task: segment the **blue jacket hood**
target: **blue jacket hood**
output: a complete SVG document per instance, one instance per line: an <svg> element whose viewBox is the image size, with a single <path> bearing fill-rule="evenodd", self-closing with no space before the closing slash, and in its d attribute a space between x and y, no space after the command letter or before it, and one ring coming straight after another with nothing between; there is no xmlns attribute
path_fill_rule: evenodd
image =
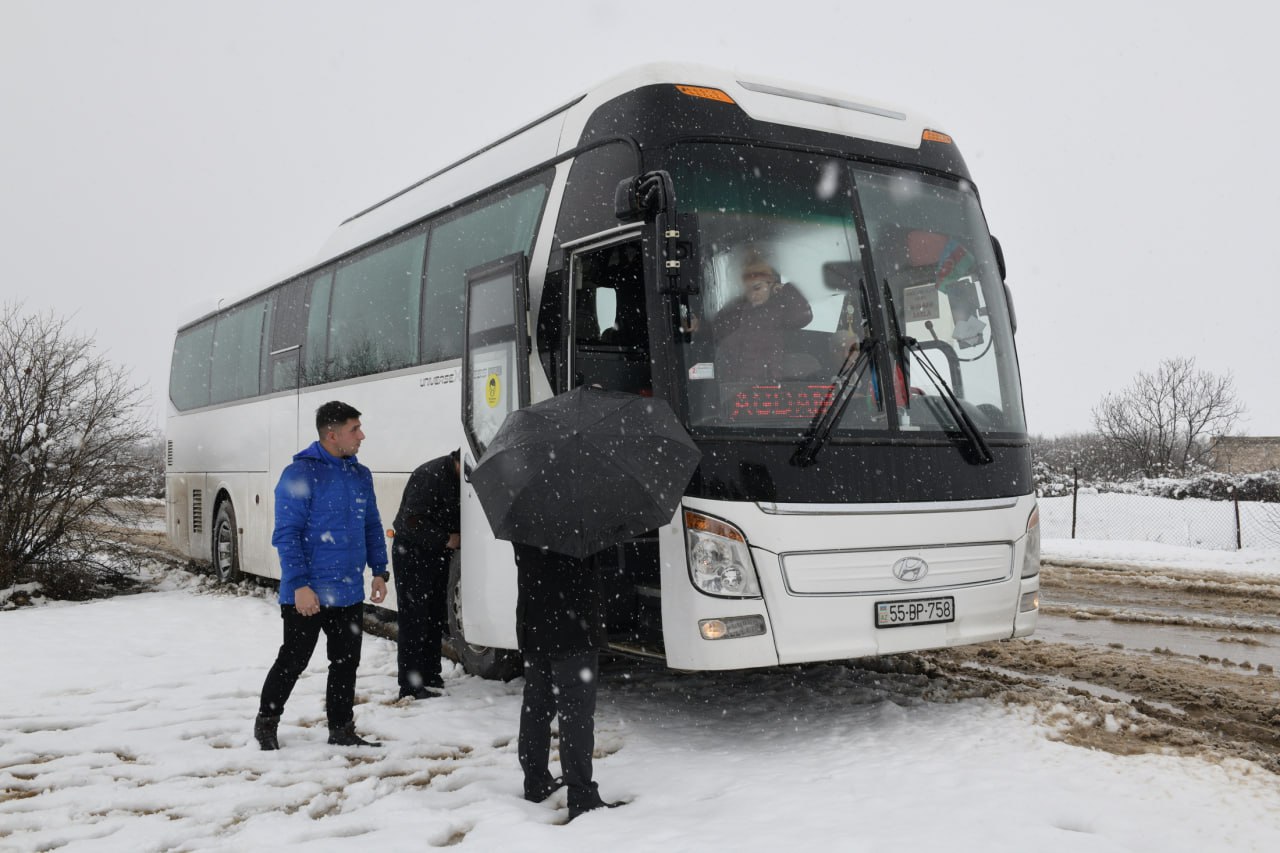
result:
<svg viewBox="0 0 1280 853"><path fill-rule="evenodd" d="M317 440L293 456L293 461L299 461L307 459L312 459L334 465L340 465L344 462L358 464L358 457L354 455L346 458L336 457L325 450L321 443Z"/></svg>

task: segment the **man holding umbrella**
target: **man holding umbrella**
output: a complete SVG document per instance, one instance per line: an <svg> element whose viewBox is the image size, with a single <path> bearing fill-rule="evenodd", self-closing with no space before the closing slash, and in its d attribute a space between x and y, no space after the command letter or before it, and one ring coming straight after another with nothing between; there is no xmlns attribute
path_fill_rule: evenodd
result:
<svg viewBox="0 0 1280 853"><path fill-rule="evenodd" d="M570 820L589 810L620 805L603 801L593 780L594 722L599 649L605 644L599 578L594 557L580 558L514 542L518 578L517 633L523 659L525 683L518 740L519 759L524 775L524 797L538 803L566 784ZM548 770L552 719L559 714L560 760L563 777L554 779Z"/></svg>
<svg viewBox="0 0 1280 853"><path fill-rule="evenodd" d="M595 809L620 805L603 801L592 778L598 649L605 643L602 593L595 555L641 533L670 523L701 454L664 400L589 387L581 387L509 414L471 474L471 483L497 538L512 541L517 565L517 637L524 661L525 685L519 736L519 758L524 774L524 798L538 803L562 786L567 786L570 820ZM549 771L550 723L560 715L560 756L563 778L554 778Z"/></svg>

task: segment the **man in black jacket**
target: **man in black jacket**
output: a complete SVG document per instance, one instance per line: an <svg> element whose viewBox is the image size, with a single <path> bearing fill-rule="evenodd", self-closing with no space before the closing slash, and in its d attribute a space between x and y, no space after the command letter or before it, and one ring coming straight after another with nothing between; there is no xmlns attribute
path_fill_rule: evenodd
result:
<svg viewBox="0 0 1280 853"><path fill-rule="evenodd" d="M459 450L424 463L413 472L407 484L394 522L393 561L398 610L398 679L401 698L425 699L439 694L443 689L441 666L441 641L447 624L446 591L452 553L460 547L459 494Z"/></svg>
<svg viewBox="0 0 1280 853"><path fill-rule="evenodd" d="M535 803L546 799L563 784L568 786L569 819L597 808L622 805L603 801L593 780L594 720L599 649L604 643L603 602L595 560L570 557L532 546L513 543L517 567L517 636L524 663L525 681L518 742L518 756L524 775L524 797ZM549 771L551 721L559 714L560 760L563 778L553 778Z"/></svg>

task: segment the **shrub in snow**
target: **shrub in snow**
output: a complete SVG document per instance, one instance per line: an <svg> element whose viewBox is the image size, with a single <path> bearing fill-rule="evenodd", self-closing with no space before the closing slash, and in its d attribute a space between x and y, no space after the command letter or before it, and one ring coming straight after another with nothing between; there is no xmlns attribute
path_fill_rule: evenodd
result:
<svg viewBox="0 0 1280 853"><path fill-rule="evenodd" d="M120 569L102 554L103 527L132 526L144 508L138 499L155 479L149 463L134 450L154 433L140 416L141 390L130 382L127 371L96 355L92 339L71 333L65 320L49 315L25 315L16 304L0 306L0 426L0 589L31 579L47 583L53 575L77 572L92 578L117 575Z"/></svg>

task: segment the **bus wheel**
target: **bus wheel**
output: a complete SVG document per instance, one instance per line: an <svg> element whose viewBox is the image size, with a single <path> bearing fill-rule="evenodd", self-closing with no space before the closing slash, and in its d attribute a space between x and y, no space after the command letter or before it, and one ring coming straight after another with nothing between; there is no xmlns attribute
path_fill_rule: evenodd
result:
<svg viewBox="0 0 1280 853"><path fill-rule="evenodd" d="M231 500L221 502L215 518L212 542L212 562L217 579L225 584L240 580L240 559L235 515Z"/></svg>
<svg viewBox="0 0 1280 853"><path fill-rule="evenodd" d="M447 590L447 604L448 634L446 642L452 658L459 662L467 673L486 679L508 681L523 672L520 654L509 650L471 644L465 640L462 611L460 556L455 552L450 562L449 580Z"/></svg>

